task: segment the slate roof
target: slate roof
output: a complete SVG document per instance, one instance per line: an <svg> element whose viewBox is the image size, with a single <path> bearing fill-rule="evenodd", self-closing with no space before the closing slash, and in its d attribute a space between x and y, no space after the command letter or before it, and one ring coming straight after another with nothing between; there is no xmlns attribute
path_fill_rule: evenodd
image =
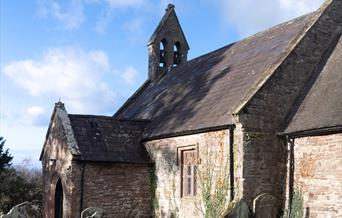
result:
<svg viewBox="0 0 342 218"><path fill-rule="evenodd" d="M74 134L74 136L77 142L80 154L80 159L86 161L116 162L125 163L149 163L150 160L144 146L140 143L142 134L144 131L147 122L142 121L116 120L111 117L88 115L74 115L68 114Z"/></svg>
<svg viewBox="0 0 342 218"><path fill-rule="evenodd" d="M337 45L320 74L307 94L294 115L291 122L286 128L285 133L291 133L303 131L342 126L342 95L341 97L342 89L342 37L340 37Z"/></svg>
<svg viewBox="0 0 342 218"><path fill-rule="evenodd" d="M282 62L300 40L306 32L315 22L321 14L322 10L317 11L282 24L250 37L189 61L172 69L158 81L153 83L148 81L132 96L114 116L119 119L146 119L151 120L145 137L149 138L196 130L222 126L233 123L232 117L238 107L248 100Z"/></svg>

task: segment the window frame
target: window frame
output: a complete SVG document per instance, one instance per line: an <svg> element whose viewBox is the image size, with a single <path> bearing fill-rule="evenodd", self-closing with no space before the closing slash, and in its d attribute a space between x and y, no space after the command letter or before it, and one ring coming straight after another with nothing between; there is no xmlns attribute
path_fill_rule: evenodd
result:
<svg viewBox="0 0 342 218"><path fill-rule="evenodd" d="M180 169L180 194L181 198L186 197L192 197L196 196L197 192L198 166L200 162L199 160L198 145L199 144L195 145L191 145L179 147L177 149L177 154L178 152L177 159L177 164L179 165ZM190 151L194 151L196 159L194 164L188 165L187 167L184 163L184 156L185 152L189 152ZM190 193L185 193L185 185L187 185L190 184ZM190 166L190 174L186 175L184 175L189 169ZM190 178L190 182L184 180L189 180ZM186 166L187 169L185 169Z"/></svg>

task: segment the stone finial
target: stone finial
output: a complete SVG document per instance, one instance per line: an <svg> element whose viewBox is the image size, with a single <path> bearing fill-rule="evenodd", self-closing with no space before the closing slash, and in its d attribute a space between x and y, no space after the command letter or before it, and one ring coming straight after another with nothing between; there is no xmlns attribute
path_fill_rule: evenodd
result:
<svg viewBox="0 0 342 218"><path fill-rule="evenodd" d="M167 9L166 7L166 11L168 11L175 8L175 5L171 4L168 4Z"/></svg>
<svg viewBox="0 0 342 218"><path fill-rule="evenodd" d="M55 107L58 108L63 109L61 110L65 110L65 108L64 103L59 100L59 101L55 103Z"/></svg>

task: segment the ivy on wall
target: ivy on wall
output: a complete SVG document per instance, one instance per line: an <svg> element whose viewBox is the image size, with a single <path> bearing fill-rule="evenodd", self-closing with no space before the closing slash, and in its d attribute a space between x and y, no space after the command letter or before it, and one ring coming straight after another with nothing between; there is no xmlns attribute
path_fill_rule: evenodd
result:
<svg viewBox="0 0 342 218"><path fill-rule="evenodd" d="M153 165L150 170L150 177L149 179L150 191L152 198L152 208L154 213L154 217L159 217L159 199L156 192L157 185L157 181L156 170L155 165Z"/></svg>
<svg viewBox="0 0 342 218"><path fill-rule="evenodd" d="M303 197L301 191L300 191L296 189L293 193L291 205L291 212L290 217L293 218L303 218L304 214L304 208ZM288 210L286 210L284 214L283 218L288 218Z"/></svg>
<svg viewBox="0 0 342 218"><path fill-rule="evenodd" d="M219 149L211 144L206 145L206 150L202 153L204 153L202 163L199 169L199 183L201 194L203 206L203 213L205 218L219 217L226 212L229 203L229 199L230 181L229 172L230 174L229 165L229 155L224 153L224 142L225 136L223 132L215 137L216 141L220 142Z"/></svg>

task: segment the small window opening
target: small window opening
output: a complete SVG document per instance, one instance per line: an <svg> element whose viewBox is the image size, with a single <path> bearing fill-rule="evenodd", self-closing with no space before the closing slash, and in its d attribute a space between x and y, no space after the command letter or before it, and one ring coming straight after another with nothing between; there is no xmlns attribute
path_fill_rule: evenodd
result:
<svg viewBox="0 0 342 218"><path fill-rule="evenodd" d="M181 51L180 53L181 46L180 42L176 42L173 47L173 51L174 57L173 66L176 66L180 64L181 62Z"/></svg>
<svg viewBox="0 0 342 218"><path fill-rule="evenodd" d="M162 39L164 40L161 40L160 45L160 59L159 66L163 68L165 66L166 58L166 49L167 43L166 39Z"/></svg>
<svg viewBox="0 0 342 218"><path fill-rule="evenodd" d="M185 150L181 151L181 170L182 178L181 176L182 184L182 197L187 196L195 196L196 194L197 173L197 153L195 149L191 149L189 150Z"/></svg>

